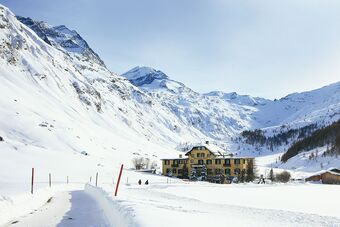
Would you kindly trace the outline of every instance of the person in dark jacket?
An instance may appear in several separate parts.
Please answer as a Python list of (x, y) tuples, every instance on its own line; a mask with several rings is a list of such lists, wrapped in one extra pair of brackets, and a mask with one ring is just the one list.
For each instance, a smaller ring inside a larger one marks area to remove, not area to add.
[(145, 185), (148, 185), (149, 183), (147, 179), (145, 182)]
[(139, 179), (138, 183), (140, 186), (142, 182), (141, 179)]

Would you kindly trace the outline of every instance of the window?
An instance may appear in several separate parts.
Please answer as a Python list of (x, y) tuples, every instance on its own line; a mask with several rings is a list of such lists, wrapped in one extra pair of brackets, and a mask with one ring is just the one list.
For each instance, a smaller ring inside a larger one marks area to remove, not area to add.
[(178, 169), (178, 174), (182, 174), (183, 170), (182, 169)]
[(207, 169), (207, 173), (208, 175), (212, 175), (212, 169)]
[(209, 165), (213, 164), (212, 163), (212, 161), (213, 160), (210, 159), (206, 160), (206, 164)]
[(233, 163), (237, 165), (240, 164), (240, 159), (236, 159), (233, 161), (235, 162)]
[(215, 174), (221, 174), (221, 169), (215, 169)]
[(231, 169), (227, 168), (226, 170), (225, 168), (225, 173), (226, 175), (230, 175), (231, 173)]
[(173, 160), (173, 164), (176, 165), (178, 164), (178, 160)]
[(201, 153), (201, 157), (203, 157), (204, 159), (205, 155), (204, 153), (203, 153)]
[(245, 158), (244, 160), (243, 158), (243, 164), (247, 163), (246, 162)]
[(215, 159), (215, 164), (218, 164), (216, 165), (221, 164), (221, 159)]
[(201, 154), (202, 153), (197, 153), (197, 157), (199, 158)]
[(228, 166), (230, 166), (230, 159), (225, 159), (224, 162), (225, 160), (225, 165)]
[(172, 173), (175, 174), (177, 173), (175, 172), (177, 172), (175, 168), (173, 170), (172, 168)]
[(165, 160), (165, 165), (170, 165), (170, 160)]
[(172, 170), (168, 168), (167, 170), (166, 168), (166, 172), (168, 175), (171, 171)]
[(235, 169), (234, 170), (234, 174), (236, 175), (240, 174), (240, 170), (241, 169), (237, 168)]
[(204, 160), (198, 160), (198, 165), (203, 165), (204, 164)]

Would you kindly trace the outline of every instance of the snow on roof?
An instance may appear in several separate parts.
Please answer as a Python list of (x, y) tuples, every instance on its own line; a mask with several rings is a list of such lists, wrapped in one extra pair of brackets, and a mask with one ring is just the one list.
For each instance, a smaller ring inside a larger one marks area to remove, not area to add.
[(186, 160), (189, 158), (187, 157), (181, 157), (183, 158), (178, 157), (176, 158), (163, 158), (159, 160)]
[(229, 156), (233, 154), (230, 152), (228, 152), (224, 150), (218, 146), (213, 144), (207, 143), (198, 143), (200, 144), (196, 144), (192, 145), (190, 149), (189, 148), (189, 153), (193, 148), (198, 147), (204, 147), (206, 148), (216, 156)]
[[(314, 173), (308, 176), (307, 178), (310, 177), (321, 175), (327, 172), (330, 173), (334, 174), (335, 175), (340, 175), (340, 170), (339, 168), (332, 167), (326, 170), (322, 170)], [(333, 169), (334, 171), (334, 169), (339, 171), (339, 172), (332, 171)]]

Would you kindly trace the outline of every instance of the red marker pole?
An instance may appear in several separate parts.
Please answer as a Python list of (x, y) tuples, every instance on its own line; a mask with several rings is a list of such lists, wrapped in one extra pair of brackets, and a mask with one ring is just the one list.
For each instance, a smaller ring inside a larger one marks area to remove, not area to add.
[(34, 183), (34, 168), (32, 168), (31, 179), (31, 194), (33, 194), (33, 190), (35, 189), (33, 189)]
[(117, 196), (119, 185), (122, 173), (123, 169), (123, 163), (121, 166), (119, 175), (117, 183), (115, 192), (115, 196)]

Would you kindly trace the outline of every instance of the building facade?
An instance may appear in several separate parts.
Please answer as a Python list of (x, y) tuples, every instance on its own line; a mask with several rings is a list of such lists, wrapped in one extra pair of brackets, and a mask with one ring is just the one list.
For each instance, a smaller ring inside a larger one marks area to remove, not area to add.
[(332, 169), (325, 170), (311, 176), (305, 179), (307, 181), (320, 181), (324, 184), (340, 184), (340, 169), (334, 168), (330, 168)]
[(185, 154), (185, 158), (181, 157), (173, 159), (162, 159), (162, 167), (163, 175), (174, 176), (180, 178), (189, 178), (196, 174), (198, 178), (203, 176), (204, 180), (213, 181), (222, 183), (224, 180), (229, 181), (236, 177), (240, 178), (241, 176), (245, 176), (249, 170), (253, 171), (254, 165), (254, 158), (244, 157), (235, 157), (231, 154), (228, 154), (218, 147), (214, 145), (205, 144), (203, 145), (193, 146), (191, 150)]

